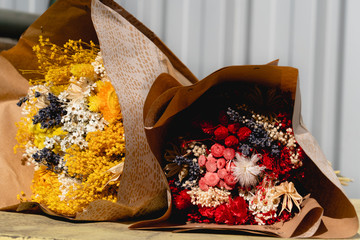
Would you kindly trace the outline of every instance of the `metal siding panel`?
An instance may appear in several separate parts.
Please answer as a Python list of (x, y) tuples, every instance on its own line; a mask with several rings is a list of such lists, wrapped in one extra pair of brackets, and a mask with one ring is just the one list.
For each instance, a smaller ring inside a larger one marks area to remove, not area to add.
[(232, 36), (233, 40), (231, 46), (233, 54), (231, 59), (231, 63), (235, 65), (240, 65), (249, 63), (247, 58), (248, 56), (249, 35), (248, 33), (250, 29), (250, 11), (248, 11), (250, 6), (249, 0), (235, 0), (234, 4), (233, 13), (233, 23), (228, 23), (228, 25), (232, 27)]
[[(318, 136), (320, 145), (328, 159), (335, 167), (338, 167), (338, 159), (335, 159), (336, 153), (339, 149), (339, 137), (335, 130), (337, 127), (337, 114), (339, 110), (337, 105), (340, 95), (337, 88), (342, 65), (341, 64), (340, 52), (341, 50), (339, 46), (341, 38), (343, 37), (340, 31), (343, 26), (340, 25), (342, 21), (341, 18), (341, 0), (328, 0), (326, 7), (326, 15), (324, 19), (324, 26), (320, 26), (324, 29), (324, 37), (323, 58), (316, 65), (323, 65), (321, 75), (317, 76), (322, 79), (316, 87), (315, 91), (323, 91), (321, 102), (318, 106), (318, 114), (322, 114), (320, 118), (313, 118), (315, 128), (321, 128), (321, 132)], [(313, 116), (317, 116), (315, 112)]]
[(293, 36), (291, 60), (292, 66), (299, 69), (300, 82), (300, 86), (302, 97), (302, 114), (304, 122), (311, 132), (312, 128), (312, 122), (313, 96), (314, 64), (315, 36), (316, 30), (315, 26), (316, 22), (316, 1), (308, 0), (295, 0), (294, 13), (294, 23), (292, 31)]
[(360, 1), (354, 0), (349, 0), (346, 4), (345, 20), (346, 24), (345, 29), (344, 55), (344, 70), (342, 78), (342, 83), (343, 87), (342, 92), (341, 108), (338, 112), (342, 117), (342, 125), (337, 127), (341, 127), (341, 136), (340, 149), (341, 153), (340, 158), (340, 169), (344, 175), (353, 179), (354, 179), (354, 183), (345, 188), (346, 191), (351, 198), (360, 198), (360, 189), (359, 184), (360, 180), (360, 176), (359, 172), (360, 168), (359, 145), (360, 127), (359, 121), (360, 117), (360, 110), (359, 106), (360, 100), (360, 96), (359, 92), (360, 88), (359, 73), (360, 33), (360, 29), (358, 25), (359, 17)]
[(225, 19), (225, 1), (223, 0), (220, 1), (216, 0), (205, 0), (204, 12), (205, 11), (204, 19), (203, 32), (203, 45), (202, 66), (200, 74), (200, 78), (204, 77), (208, 75), (219, 68), (223, 67), (224, 55), (224, 44), (223, 46), (225, 36), (224, 32), (225, 24), (224, 17)]

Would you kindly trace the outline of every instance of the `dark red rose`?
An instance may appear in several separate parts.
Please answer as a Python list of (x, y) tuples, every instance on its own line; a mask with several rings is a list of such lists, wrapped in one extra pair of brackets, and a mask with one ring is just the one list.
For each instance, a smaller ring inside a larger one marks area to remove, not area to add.
[(179, 194), (174, 196), (174, 204), (177, 209), (182, 210), (183, 210), (191, 206), (191, 197), (187, 194), (188, 190), (182, 190)]
[(239, 141), (235, 136), (231, 135), (226, 138), (225, 139), (225, 145), (228, 147), (230, 147), (238, 145)]
[(228, 121), (228, 117), (225, 111), (221, 111), (219, 114), (219, 122), (223, 125), (227, 125), (229, 120)]
[(240, 128), (240, 124), (238, 123), (232, 123), (234, 124), (229, 124), (228, 127), (229, 132), (233, 133), (234, 134), (238, 133), (237, 132)]
[(199, 207), (199, 211), (202, 216), (206, 217), (211, 219), (214, 218), (215, 208), (213, 207)]
[(227, 128), (223, 126), (221, 126), (217, 128), (214, 132), (214, 133), (216, 140), (222, 140), (226, 138), (227, 136), (228, 138), (229, 133)]
[(251, 133), (251, 130), (249, 128), (245, 127), (241, 127), (238, 131), (237, 134), (240, 142), (241, 140), (241, 142), (244, 141), (248, 140), (249, 137)]

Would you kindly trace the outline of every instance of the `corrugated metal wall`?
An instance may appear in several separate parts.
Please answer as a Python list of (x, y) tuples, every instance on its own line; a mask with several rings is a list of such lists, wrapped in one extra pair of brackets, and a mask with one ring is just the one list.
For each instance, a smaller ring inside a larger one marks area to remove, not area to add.
[[(360, 109), (357, 105), (360, 101), (360, 82), (357, 72), (359, 68), (360, 42), (359, 12), (360, 8), (360, 1), (353, 0), (212, 0), (116, 0), (125, 8), (156, 33), (183, 62), (201, 79), (217, 69), (228, 65), (263, 64), (279, 58), (281, 64), (299, 68), (302, 99), (302, 110), (304, 121), (318, 141), (330, 162), (345, 175), (357, 181), (345, 189), (351, 197), (360, 198), (360, 158), (358, 154), (360, 129)], [(27, 9), (32, 12), (37, 11), (48, 3), (44, 0), (0, 0), (0, 7), (12, 7), (21, 10)]]
[(14, 10), (31, 13), (36, 13), (40, 14), (44, 12), (47, 8), (49, 3), (49, 0), (0, 0), (0, 8), (3, 9), (9, 9)]

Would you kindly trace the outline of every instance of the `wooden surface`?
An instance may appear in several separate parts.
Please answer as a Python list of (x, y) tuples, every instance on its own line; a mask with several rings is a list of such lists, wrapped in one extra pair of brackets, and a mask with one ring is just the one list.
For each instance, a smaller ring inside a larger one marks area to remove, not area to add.
[[(83, 239), (90, 240), (103, 239), (115, 239), (158, 240), (174, 240), (179, 239), (183, 240), (220, 239), (224, 239), (228, 240), (235, 239), (239, 240), (244, 239), (252, 240), (259, 239), (276, 239), (274, 238), (251, 235), (231, 234), (227, 234), (224, 232), (206, 232), (188, 233), (174, 233), (167, 231), (154, 231), (132, 230), (128, 229), (129, 223), (109, 222), (85, 223), (74, 223), (53, 219), (46, 216), (40, 215), (16, 213), (4, 212), (0, 212), (0, 240), (7, 239), (29, 239), (34, 240), (61, 239)], [(360, 199), (353, 199), (352, 201), (356, 208), (358, 215), (360, 215)], [(360, 239), (360, 230), (358, 233), (353, 239)]]

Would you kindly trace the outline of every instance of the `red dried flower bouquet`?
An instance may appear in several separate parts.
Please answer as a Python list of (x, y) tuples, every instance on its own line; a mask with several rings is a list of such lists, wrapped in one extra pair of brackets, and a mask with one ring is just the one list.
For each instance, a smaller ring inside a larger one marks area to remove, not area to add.
[(284, 92), (277, 88), (265, 87), (254, 84), (241, 85), (237, 84), (211, 89), (179, 117), (181, 122), (173, 122), (182, 131), (174, 133), (169, 137), (170, 143), (166, 149), (164, 155), (166, 162), (164, 169), (168, 178), (177, 217), (182, 216), (183, 221), (237, 225), (241, 224), (260, 225), (269, 224), (290, 219), (295, 213), (299, 212), (304, 197), (308, 192), (301, 185), (304, 172), (303, 160), (307, 157), (295, 139), (292, 127), (292, 101), (290, 93)]

